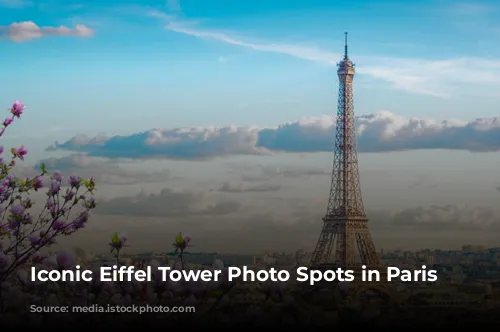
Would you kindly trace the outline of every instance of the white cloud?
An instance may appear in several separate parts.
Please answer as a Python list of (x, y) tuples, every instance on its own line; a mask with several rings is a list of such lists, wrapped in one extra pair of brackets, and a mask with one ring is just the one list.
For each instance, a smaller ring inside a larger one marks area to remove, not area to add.
[[(206, 127), (163, 129), (153, 129), (145, 132), (124, 136), (90, 138), (84, 135), (76, 136), (63, 143), (57, 143), (48, 149), (57, 149), (89, 153), (90, 155), (117, 158), (134, 158), (204, 159), (232, 155), (254, 155), (269, 154), (273, 151), (294, 152), (330, 152), (334, 141), (335, 117), (326, 116), (310, 117), (271, 128), (243, 127), (232, 126), (222, 127)], [(500, 151), (500, 118), (485, 118), (467, 122), (451, 119), (444, 121), (436, 121), (431, 119), (405, 118), (389, 112), (381, 111), (357, 117), (358, 135), (358, 148), (360, 152), (379, 152), (421, 149), (453, 149), (473, 151)]]
[(324, 62), (331, 64), (335, 64), (341, 56), (338, 54), (327, 52), (317, 49), (288, 44), (282, 44), (270, 43), (266, 44), (262, 43), (254, 43), (241, 40), (220, 32), (198, 30), (193, 28), (189, 28), (184, 25), (177, 22), (171, 22), (166, 27), (168, 30), (200, 38), (213, 39), (224, 43), (247, 48), (259, 51), (263, 51), (276, 53), (287, 54), (301, 59)]
[(90, 37), (94, 35), (94, 30), (80, 24), (76, 25), (74, 29), (69, 28), (65, 26), (53, 27), (40, 27), (32, 21), (24, 21), (26, 22), (13, 23), (10, 25), (0, 27), (0, 33), (10, 39), (16, 42), (21, 42), (40, 38), (48, 36), (57, 36)]
[[(358, 68), (358, 73), (370, 76), (390, 83), (394, 88), (412, 93), (440, 97), (447, 97), (454, 93), (456, 88), (461, 85), (474, 84), (492, 91), (500, 86), (500, 61), (474, 58), (462, 58), (438, 60), (412, 59), (370, 56), (359, 55), (354, 58), (360, 61)], [(166, 27), (167, 30), (203, 39), (210, 39), (228, 44), (258, 51), (282, 54), (301, 59), (334, 65), (340, 60), (342, 54), (323, 50), (319, 48), (275, 42), (254, 42), (222, 32), (203, 30), (192, 24), (186, 25), (183, 21), (166, 19), (168, 23)]]

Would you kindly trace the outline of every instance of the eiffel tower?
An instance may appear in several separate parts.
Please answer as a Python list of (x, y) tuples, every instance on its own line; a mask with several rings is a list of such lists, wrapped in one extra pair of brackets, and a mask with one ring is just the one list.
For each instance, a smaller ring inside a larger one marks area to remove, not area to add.
[(363, 264), (369, 269), (379, 269), (379, 259), (368, 228), (368, 219), (365, 214), (359, 180), (358, 162), (356, 140), (356, 129), (353, 99), (353, 78), (355, 74), (355, 64), (348, 58), (347, 31), (345, 37), (345, 47), (344, 58), (338, 65), (339, 91), (333, 168), (330, 193), (326, 215), (323, 218), (324, 224), (310, 263), (310, 268), (337, 268), (359, 270)]

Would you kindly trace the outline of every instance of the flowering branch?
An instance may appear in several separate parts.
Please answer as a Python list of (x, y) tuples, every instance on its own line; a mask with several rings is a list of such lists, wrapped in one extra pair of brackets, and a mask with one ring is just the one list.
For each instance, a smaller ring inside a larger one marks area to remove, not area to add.
[(111, 254), (113, 254), (116, 261), (116, 264), (119, 268), (120, 264), (120, 253), (121, 249), (126, 246), (125, 244), (127, 240), (127, 236), (123, 234), (121, 234), (115, 233), (112, 238), (110, 243), (109, 244), (111, 248)]
[(182, 233), (179, 233), (176, 238), (175, 243), (174, 241), (173, 246), (174, 248), (176, 253), (180, 251), (179, 256), (181, 264), (181, 269), (185, 268), (184, 267), (183, 255), (186, 248), (190, 246), (189, 244), (191, 240), (192, 239), (188, 236), (183, 236)]
[[(0, 283), (7, 279), (10, 274), (28, 261), (38, 251), (55, 243), (57, 237), (62, 235), (67, 236), (84, 227), (89, 218), (89, 212), (97, 206), (93, 196), (95, 189), (95, 182), (94, 178), (84, 180), (76, 176), (70, 176), (66, 188), (61, 174), (56, 171), (49, 178), (46, 194), (47, 198), (37, 217), (33, 217), (32, 208), (36, 205), (31, 198), (32, 194), (41, 190), (44, 186), (45, 177), (48, 173), (45, 164), (40, 164), (40, 172), (36, 177), (16, 178), (11, 173), (18, 160), (23, 161), (28, 151), (23, 145), (10, 149), (11, 157), (7, 163), (3, 158), (3, 147), (0, 148)], [(22, 115), (26, 107), (17, 100), (10, 109), (12, 116), (6, 118), (0, 131), (0, 137), (4, 134), (7, 127)]]

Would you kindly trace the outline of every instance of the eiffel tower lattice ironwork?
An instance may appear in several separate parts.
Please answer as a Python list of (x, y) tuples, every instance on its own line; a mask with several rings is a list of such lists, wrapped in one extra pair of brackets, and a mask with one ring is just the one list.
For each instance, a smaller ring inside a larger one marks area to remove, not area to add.
[(356, 268), (364, 264), (368, 268), (379, 268), (379, 260), (368, 226), (368, 219), (365, 214), (359, 180), (358, 161), (356, 139), (356, 129), (353, 99), (353, 78), (355, 74), (355, 66), (348, 56), (347, 33), (345, 33), (345, 51), (343, 60), (338, 64), (339, 89), (334, 158), (331, 186), (327, 212), (323, 219), (324, 224), (317, 244), (310, 263), (310, 267), (331, 266), (345, 268)]

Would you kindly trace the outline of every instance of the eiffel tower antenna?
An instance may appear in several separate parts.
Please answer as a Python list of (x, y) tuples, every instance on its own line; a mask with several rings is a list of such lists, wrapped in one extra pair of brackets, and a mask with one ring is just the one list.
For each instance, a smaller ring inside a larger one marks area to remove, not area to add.
[(345, 39), (344, 56), (344, 60), (348, 59), (348, 42), (347, 38), (348, 36), (348, 32), (345, 32)]
[(379, 259), (368, 228), (368, 219), (365, 214), (359, 180), (355, 118), (353, 100), (353, 78), (355, 74), (354, 63), (348, 58), (347, 31), (345, 37), (345, 49), (344, 58), (338, 65), (337, 73), (339, 80), (338, 108), (337, 113), (334, 158), (330, 193), (328, 203), (327, 212), (323, 219), (323, 227), (310, 263), (310, 267), (331, 266), (340, 267), (345, 269), (358, 267), (365, 264), (367, 268), (379, 268)]

